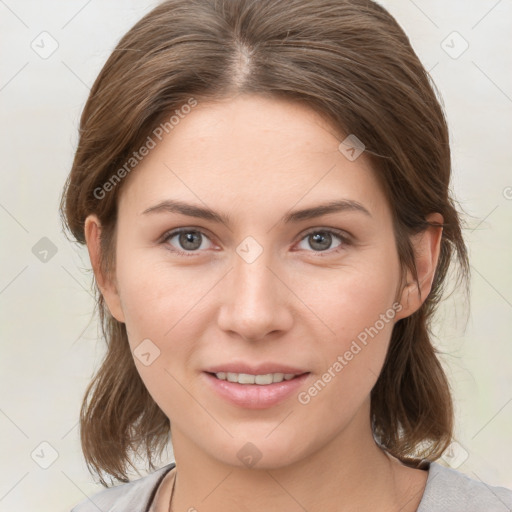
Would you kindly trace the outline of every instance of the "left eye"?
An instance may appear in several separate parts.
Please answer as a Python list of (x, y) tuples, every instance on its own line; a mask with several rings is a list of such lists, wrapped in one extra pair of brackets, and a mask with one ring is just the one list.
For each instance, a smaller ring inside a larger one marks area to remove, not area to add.
[[(347, 244), (348, 242), (347, 238), (341, 234), (338, 233), (331, 230), (317, 230), (315, 231), (311, 231), (302, 238), (300, 243), (306, 242), (315, 252), (327, 252), (327, 250), (333, 249), (332, 247), (330, 247), (333, 242), (333, 238), (338, 239), (340, 242), (335, 246), (333, 251), (339, 250), (341, 246)], [(298, 248), (304, 249), (304, 247), (300, 247)]]
[(209, 239), (202, 232), (195, 230), (179, 230), (169, 233), (163, 240), (164, 243), (170, 243), (172, 239), (177, 238), (178, 242), (178, 247), (173, 246), (176, 251), (182, 254), (186, 254), (188, 252), (192, 253), (201, 249), (207, 249), (203, 246), (203, 242)]

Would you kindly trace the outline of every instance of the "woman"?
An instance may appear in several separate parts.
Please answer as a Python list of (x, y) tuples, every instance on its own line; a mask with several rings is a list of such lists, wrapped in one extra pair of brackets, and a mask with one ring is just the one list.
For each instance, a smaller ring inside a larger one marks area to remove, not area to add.
[[(512, 506), (512, 490), (484, 485), (435, 462), (453, 441), (453, 413), (449, 385), (430, 339), (429, 328), (451, 261), (458, 262), (460, 286), (468, 276), (468, 261), (459, 218), (450, 194), (450, 154), (446, 122), (428, 76), (396, 21), (381, 7), (369, 1), (300, 0), (170, 0), (155, 8), (124, 36), (96, 80), (81, 119), (80, 140), (61, 206), (66, 225), (78, 242), (87, 244), (98, 289), (98, 309), (109, 351), (86, 393), (81, 414), (81, 441), (86, 461), (106, 487), (105, 475), (123, 483), (82, 502), (73, 511), (105, 510), (128, 511), (334, 510), (355, 511), (505, 511)], [(146, 455), (152, 474), (129, 483), (127, 471), (137, 453)], [(171, 439), (176, 462), (155, 471), (153, 460)]]

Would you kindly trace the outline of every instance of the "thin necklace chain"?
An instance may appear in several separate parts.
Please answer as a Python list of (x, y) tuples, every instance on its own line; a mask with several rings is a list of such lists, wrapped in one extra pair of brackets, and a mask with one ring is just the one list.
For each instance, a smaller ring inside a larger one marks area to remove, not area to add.
[(172, 486), (170, 498), (169, 503), (169, 512), (173, 512), (172, 507), (172, 502), (174, 491), (176, 480), (176, 473), (175, 473)]

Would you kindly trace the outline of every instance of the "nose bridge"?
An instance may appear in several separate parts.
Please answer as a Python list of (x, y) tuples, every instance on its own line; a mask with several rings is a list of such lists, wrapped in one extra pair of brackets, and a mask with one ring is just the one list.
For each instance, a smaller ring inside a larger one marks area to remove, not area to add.
[(240, 254), (240, 246), (234, 258), (233, 270), (229, 274), (229, 279), (219, 317), (219, 326), (226, 331), (233, 331), (247, 339), (258, 339), (273, 331), (289, 328), (291, 317), (285, 302), (280, 284), (269, 267), (272, 268), (271, 250), (262, 250), (257, 257), (245, 257), (244, 253)]
[(263, 253), (255, 261), (249, 262), (240, 257), (236, 258), (232, 274), (234, 297), (238, 303), (249, 306), (257, 301), (263, 305), (262, 300), (270, 301), (274, 298), (271, 292), (274, 291), (272, 285), (275, 278), (269, 268), (271, 264), (270, 258), (266, 250), (267, 254)]

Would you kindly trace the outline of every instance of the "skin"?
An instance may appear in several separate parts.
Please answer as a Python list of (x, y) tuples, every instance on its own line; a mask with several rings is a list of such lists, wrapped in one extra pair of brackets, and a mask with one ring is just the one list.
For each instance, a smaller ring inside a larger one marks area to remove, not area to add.
[[(414, 239), (420, 291), (409, 274), (400, 289), (400, 270), (389, 206), (364, 153), (351, 162), (337, 149), (342, 138), (324, 119), (304, 105), (254, 96), (240, 96), (217, 102), (201, 102), (150, 153), (126, 179), (120, 194), (115, 275), (103, 276), (98, 266), (100, 223), (95, 215), (88, 216), (85, 226), (88, 249), (98, 284), (112, 315), (126, 326), (132, 351), (148, 337), (161, 353), (148, 367), (135, 358), (136, 366), (150, 394), (170, 420), (177, 473), (172, 510), (229, 511), (283, 510), (292, 511), (416, 511), (428, 473), (406, 467), (380, 449), (373, 440), (370, 424), (370, 392), (383, 365), (394, 322), (416, 311), (430, 291), (443, 229), (431, 227)], [(279, 405), (259, 410), (242, 408), (226, 402), (206, 385), (202, 371), (210, 365), (232, 361), (283, 362), (311, 372), (300, 391), (308, 390), (366, 328), (374, 324), (398, 300), (403, 308), (307, 405), (299, 403), (296, 392)], [(342, 211), (288, 225), (281, 220), (288, 212), (338, 199), (349, 199), (361, 203), (371, 215), (356, 211)], [(231, 220), (230, 225), (169, 212), (148, 214), (141, 213), (165, 199), (179, 200), (227, 214)], [(184, 256), (172, 251), (186, 251), (177, 236), (162, 242), (164, 234), (179, 227), (197, 229), (206, 235), (194, 256)], [(321, 251), (308, 234), (313, 228), (341, 230), (350, 234), (350, 244), (335, 237)], [(254, 238), (264, 251), (250, 264), (235, 251), (248, 235)], [(247, 442), (252, 442), (263, 456), (253, 468), (245, 466), (236, 455)], [(440, 214), (432, 214), (428, 220), (442, 222)]]

